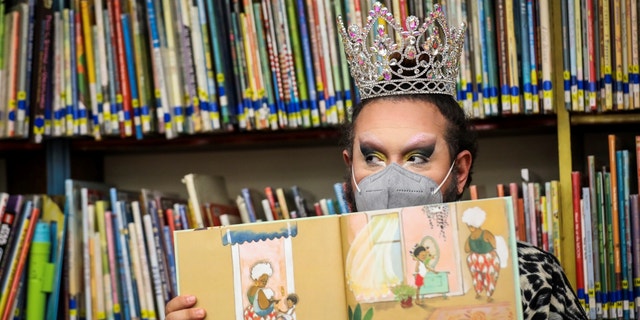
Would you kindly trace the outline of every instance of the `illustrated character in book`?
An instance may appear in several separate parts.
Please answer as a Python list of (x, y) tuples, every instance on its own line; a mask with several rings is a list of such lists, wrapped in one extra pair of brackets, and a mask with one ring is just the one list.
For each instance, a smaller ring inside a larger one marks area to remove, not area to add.
[(470, 234), (465, 243), (465, 251), (468, 255), (466, 261), (472, 277), (473, 285), (478, 300), (482, 297), (482, 292), (486, 292), (487, 301), (491, 303), (494, 291), (495, 291), (501, 267), (505, 267), (508, 253), (506, 243), (502, 237), (496, 236), (489, 231), (481, 227), (485, 221), (486, 217), (486, 212), (478, 207), (473, 207), (465, 210), (462, 216), (462, 220), (468, 227)]
[(299, 300), (298, 295), (294, 293), (291, 293), (287, 295), (285, 303), (287, 308), (279, 309), (280, 312), (279, 312), (277, 320), (296, 320), (296, 314), (295, 309), (297, 304)]
[[(340, 37), (354, 83), (358, 90), (360, 101), (349, 110), (350, 120), (343, 126), (343, 157), (346, 169), (345, 197), (351, 211), (370, 211), (456, 201), (461, 198), (472, 180), (472, 167), (476, 161), (477, 135), (457, 98), (461, 59), (466, 36), (465, 27), (449, 26), (447, 16), (439, 6), (427, 15), (428, 24), (421, 17), (409, 16), (402, 22), (400, 17), (392, 17), (393, 8), (388, 8), (380, 2), (374, 2), (365, 25), (344, 25), (342, 18), (338, 18), (338, 34), (329, 37)], [(587, 319), (585, 313), (556, 257), (526, 243), (518, 243), (517, 251), (523, 312), (523, 319)], [(208, 312), (215, 313), (196, 304), (197, 297), (186, 293), (171, 300), (167, 305), (167, 320), (184, 319), (203, 319)], [(390, 21), (381, 28), (373, 26), (379, 19)], [(498, 156), (509, 156), (510, 150), (503, 150)], [(356, 276), (371, 270), (363, 267)]]
[(275, 294), (273, 290), (267, 287), (267, 283), (273, 272), (270, 262), (259, 262), (252, 266), (250, 276), (254, 282), (252, 286), (250, 286), (247, 292), (247, 297), (250, 304), (245, 308), (244, 317), (245, 320), (254, 320), (258, 319), (263, 320), (276, 320), (277, 312), (275, 306), (279, 301), (279, 299), (275, 299)]
[(433, 254), (431, 254), (428, 247), (423, 246), (419, 244), (416, 244), (411, 252), (412, 257), (416, 261), (414, 275), (414, 284), (417, 286), (416, 293), (415, 303), (418, 305), (424, 305), (424, 300), (420, 294), (421, 288), (424, 284), (424, 280), (427, 273), (429, 271), (437, 273), (434, 269), (430, 267), (430, 262), (433, 258)]

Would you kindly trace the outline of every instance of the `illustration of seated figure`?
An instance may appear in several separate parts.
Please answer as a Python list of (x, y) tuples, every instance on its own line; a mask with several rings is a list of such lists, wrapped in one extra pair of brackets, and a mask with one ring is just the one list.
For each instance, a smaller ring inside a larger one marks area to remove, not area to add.
[(245, 320), (256, 319), (270, 320), (276, 318), (277, 313), (274, 306), (278, 303), (279, 299), (275, 299), (275, 292), (271, 289), (266, 287), (267, 283), (273, 272), (271, 264), (267, 262), (259, 262), (251, 268), (251, 279), (255, 282), (249, 288), (247, 292), (247, 297), (250, 304), (245, 308), (244, 317)]

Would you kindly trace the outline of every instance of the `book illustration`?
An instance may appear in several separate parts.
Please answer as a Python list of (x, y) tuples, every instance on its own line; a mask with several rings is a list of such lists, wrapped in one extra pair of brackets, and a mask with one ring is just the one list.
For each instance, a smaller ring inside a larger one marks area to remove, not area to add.
[(234, 267), (234, 283), (235, 302), (236, 316), (240, 319), (293, 319), (295, 313), (294, 308), (298, 301), (298, 296), (294, 294), (295, 290), (293, 272), (292, 238), (296, 236), (298, 231), (296, 223), (287, 223), (286, 226), (275, 232), (256, 232), (249, 230), (227, 231), (223, 239), (223, 245), (232, 246), (232, 256)]
[[(521, 319), (521, 309), (511, 197), (444, 204), (315, 217), (216, 227), (196, 231), (188, 230), (175, 232), (175, 247), (179, 294), (195, 294), (198, 298), (198, 306), (215, 312), (214, 318), (243, 320), (250, 319), (304, 319), (323, 314), (332, 319), (349, 319), (349, 314), (359, 310), (372, 316), (368, 319), (468, 319), (473, 316), (504, 319)], [(215, 283), (216, 290), (211, 290), (211, 283)]]

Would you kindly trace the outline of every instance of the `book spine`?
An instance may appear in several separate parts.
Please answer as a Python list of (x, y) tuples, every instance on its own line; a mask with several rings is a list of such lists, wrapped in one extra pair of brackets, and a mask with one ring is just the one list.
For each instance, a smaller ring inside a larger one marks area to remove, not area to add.
[(158, 27), (158, 21), (160, 17), (157, 14), (155, 4), (153, 0), (146, 0), (147, 18), (149, 30), (149, 35), (151, 47), (151, 55), (153, 70), (154, 97), (156, 110), (158, 121), (158, 128), (160, 132), (164, 132), (166, 137), (170, 139), (175, 137), (174, 129), (172, 125), (170, 105), (168, 97), (168, 93), (164, 69), (162, 51)]
[(190, 0), (181, 0), (175, 2), (176, 18), (178, 26), (177, 32), (178, 32), (180, 48), (180, 56), (182, 64), (182, 76), (185, 95), (183, 101), (186, 106), (185, 115), (186, 132), (190, 134), (201, 132), (202, 130), (201, 106), (197, 98), (197, 84), (196, 71), (197, 67), (194, 55), (194, 49), (192, 42), (195, 37), (194, 30), (192, 29), (190, 7)]
[(594, 272), (594, 292), (593, 296), (595, 299), (594, 304), (589, 307), (593, 309), (596, 317), (602, 317), (602, 310), (601, 289), (602, 285), (601, 280), (601, 268), (599, 261), (601, 247), (600, 245), (599, 230), (600, 220), (599, 222), (600, 214), (597, 196), (595, 161), (595, 156), (591, 155), (587, 157), (588, 183), (589, 195), (590, 203), (591, 225), (588, 229), (592, 238), (592, 257)]
[(315, 110), (311, 108), (311, 122), (313, 127), (318, 127), (324, 124), (324, 116), (326, 113), (326, 102), (324, 88), (324, 83), (322, 73), (322, 69), (320, 61), (320, 53), (321, 51), (318, 28), (316, 23), (318, 14), (318, 9), (316, 11), (317, 1), (307, 0), (307, 18), (309, 25), (309, 36), (310, 40), (313, 65), (313, 73), (315, 76), (315, 90), (317, 94), (318, 108)]
[(133, 135), (133, 114), (132, 116), (133, 110), (131, 96), (131, 92), (130, 77), (128, 72), (126, 54), (126, 50), (124, 42), (124, 32), (128, 32), (128, 30), (123, 30), (121, 15), (120, 0), (114, 0), (112, 7), (112, 18), (114, 45), (116, 54), (117, 68), (119, 74), (120, 94), (116, 101), (122, 105), (122, 107), (118, 109), (119, 129), (121, 137), (129, 137)]
[[(124, 28), (128, 30), (130, 46), (128, 50), (133, 52), (134, 68), (135, 72), (133, 76), (136, 80), (137, 94), (138, 114), (137, 118), (140, 124), (135, 130), (141, 130), (142, 134), (147, 134), (151, 132), (151, 113), (149, 103), (149, 95), (150, 90), (148, 80), (148, 73), (147, 60), (149, 56), (146, 43), (141, 33), (140, 16), (143, 11), (139, 9), (136, 1), (129, 1), (129, 17), (128, 15), (129, 28)], [(134, 122), (136, 119), (134, 105)]]
[(613, 110), (613, 82), (614, 80), (612, 75), (613, 69), (612, 65), (611, 40), (611, 21), (610, 0), (602, 0), (602, 25), (603, 27), (602, 40), (603, 51), (602, 55), (604, 62), (603, 61), (604, 85), (604, 102), (603, 111), (609, 111)]
[(593, 241), (591, 229), (592, 217), (590, 191), (589, 187), (582, 187), (582, 227), (584, 255), (585, 267), (584, 272), (585, 278), (586, 304), (587, 308), (586, 309), (590, 319), (594, 319), (596, 315), (595, 278), (593, 251)]
[[(303, 116), (308, 114), (310, 109), (309, 102), (309, 91), (307, 82), (305, 78), (305, 70), (302, 45), (299, 27), (299, 20), (301, 17), (297, 15), (295, 0), (285, 0), (285, 2), (287, 26), (286, 32), (288, 33), (289, 48), (291, 48), (289, 60), (291, 71), (295, 76), (294, 91), (294, 95), (296, 95), (297, 106), (295, 108), (295, 113), (296, 120), (299, 126), (306, 128), (310, 126), (310, 118)], [(322, 6), (322, 1), (317, 5)], [(300, 21), (301, 24), (306, 22)]]
[(600, 276), (599, 280), (600, 284), (599, 300), (600, 304), (597, 304), (597, 314), (602, 318), (608, 318), (608, 304), (609, 282), (608, 276), (610, 271), (608, 268), (607, 260), (608, 254), (607, 221), (605, 206), (604, 178), (602, 172), (596, 172), (595, 186), (597, 218), (597, 222), (598, 228), (597, 233), (599, 253), (598, 260), (600, 272)]
[[(221, 31), (224, 29), (218, 19), (222, 19), (217, 15), (223, 11), (218, 10), (216, 14), (215, 1), (213, 0), (207, 0), (207, 4), (208, 24), (210, 28), (210, 43), (212, 47), (212, 53), (215, 72), (215, 78), (217, 86), (217, 96), (219, 100), (220, 115), (222, 118), (222, 124), (230, 124), (229, 113), (229, 101), (227, 96), (228, 92), (227, 84), (225, 76), (223, 61), (223, 51)], [(215, 120), (214, 122), (214, 129), (215, 127)]]
[(272, 82), (272, 78), (268, 48), (268, 35), (265, 26), (265, 19), (263, 15), (264, 11), (263, 5), (259, 3), (253, 3), (255, 18), (254, 24), (257, 32), (256, 43), (258, 47), (257, 57), (260, 61), (260, 78), (262, 82), (262, 89), (263, 93), (259, 94), (260, 99), (257, 114), (257, 125), (258, 129), (265, 129), (278, 130), (276, 102), (274, 94), (274, 87)]
[(141, 215), (139, 202), (135, 201), (131, 203), (133, 215), (133, 223), (129, 223), (129, 231), (136, 247), (136, 256), (134, 260), (134, 264), (139, 264), (140, 272), (140, 276), (138, 284), (140, 288), (140, 300), (145, 299), (144, 304), (141, 301), (141, 306), (145, 306), (147, 307), (142, 309), (142, 318), (155, 319), (156, 315), (154, 305), (154, 296), (157, 302), (162, 300), (160, 289), (156, 281), (160, 281), (154, 277), (152, 282), (149, 272), (152, 271), (152, 267), (149, 262), (150, 253), (147, 252), (146, 243), (145, 244), (144, 222)]
[(113, 219), (114, 229), (115, 251), (117, 255), (117, 259), (120, 283), (120, 288), (122, 300), (122, 313), (125, 319), (136, 318), (137, 314), (135, 304), (133, 285), (133, 281), (131, 275), (131, 268), (130, 253), (128, 235), (128, 231), (125, 225), (125, 221), (123, 212), (126, 205), (125, 201), (115, 201), (113, 206), (114, 210)]
[[(632, 240), (632, 250), (637, 253), (640, 249), (640, 200), (637, 194), (630, 195), (629, 202), (630, 200), (630, 213), (632, 228), (633, 239)], [(640, 255), (634, 253), (633, 258), (633, 280), (634, 302), (636, 315), (640, 313)]]
[(614, 86), (614, 110), (624, 110), (623, 74), (623, 56), (622, 41), (623, 37), (622, 32), (622, 27), (621, 0), (612, 0), (613, 4), (612, 8), (613, 12), (613, 33), (614, 37), (613, 45), (614, 55), (613, 60), (615, 61)]
[[(109, 45), (106, 45), (107, 55), (107, 62), (109, 81), (109, 94), (108, 105), (105, 105), (105, 109), (108, 108), (109, 110), (110, 119), (104, 123), (108, 122), (109, 128), (105, 128), (105, 132), (111, 135), (120, 135), (120, 116), (122, 105), (122, 100), (120, 82), (120, 75), (118, 69), (118, 67), (115, 35), (114, 24), (111, 13), (113, 10), (113, 1), (107, 1), (107, 11), (103, 13), (103, 19), (108, 22), (104, 24), (105, 28), (105, 39)], [(107, 115), (105, 112), (105, 119)]]
[[(154, 287), (156, 303), (158, 307), (157, 309), (159, 318), (164, 320), (164, 308), (161, 307), (166, 303), (162, 293), (162, 284), (158, 256), (156, 250), (156, 246), (152, 222), (150, 214), (147, 214), (142, 217), (143, 220), (146, 243), (150, 269)], [(142, 239), (139, 235), (139, 240), (143, 240)]]
[[(209, 29), (207, 25), (207, 9), (205, 6), (204, 0), (197, 0), (197, 16), (198, 26), (200, 30), (201, 38), (202, 58), (201, 58), (204, 63), (204, 68), (200, 68), (206, 72), (203, 74), (206, 84), (207, 95), (205, 97), (203, 92), (199, 92), (199, 94), (204, 96), (200, 98), (205, 98), (208, 102), (208, 115), (206, 118), (203, 114), (203, 125), (209, 130), (219, 130), (221, 126), (220, 123), (220, 113), (218, 100), (216, 94), (217, 87), (212, 57), (211, 46), (211, 39), (209, 33)], [(193, 20), (197, 20), (194, 16)]]
[[(130, 32), (131, 28), (130, 21), (130, 15), (125, 13), (121, 15), (121, 24), (122, 44), (124, 51), (123, 59), (125, 64), (123, 67), (127, 68), (122, 72), (127, 73), (128, 83), (128, 89), (127, 89), (130, 99), (125, 99), (125, 108), (127, 104), (127, 100), (130, 100), (130, 109), (129, 114), (133, 113), (133, 124), (135, 131), (135, 135), (138, 140), (142, 139), (143, 135), (139, 94), (138, 80), (136, 76), (136, 67), (134, 55), (134, 50)], [(125, 109), (125, 123), (127, 118)]]
[(620, 221), (619, 204), (618, 169), (616, 157), (616, 139), (615, 135), (608, 135), (608, 146), (611, 186), (610, 184), (611, 202), (612, 232), (613, 232), (613, 256), (614, 268), (613, 273), (615, 277), (615, 286), (616, 304), (615, 311), (618, 317), (622, 317), (622, 304), (620, 299), (622, 290), (622, 265), (621, 238)]
[(181, 81), (179, 76), (180, 68), (178, 62), (178, 51), (175, 32), (177, 30), (175, 14), (171, 0), (162, 0), (162, 4), (164, 17), (163, 21), (165, 30), (166, 45), (165, 49), (166, 61), (164, 66), (168, 80), (167, 85), (172, 113), (172, 125), (174, 132), (178, 134), (184, 132), (185, 119), (184, 115), (182, 98), (183, 96)]
[(582, 306), (586, 309), (586, 301), (584, 264), (584, 258), (583, 253), (584, 249), (583, 245), (582, 224), (582, 216), (580, 199), (581, 189), (581, 176), (580, 172), (573, 171), (572, 174), (572, 191), (573, 211), (574, 229), (576, 245), (576, 256), (575, 260), (576, 266), (576, 288), (577, 296)]
[(630, 19), (631, 25), (630, 34), (631, 40), (630, 45), (631, 57), (631, 63), (629, 68), (630, 86), (631, 86), (630, 93), (632, 97), (633, 103), (632, 107), (635, 109), (640, 109), (640, 49), (638, 45), (639, 40), (638, 37), (638, 5), (637, 1), (628, 1), (629, 5), (629, 10), (631, 15)]

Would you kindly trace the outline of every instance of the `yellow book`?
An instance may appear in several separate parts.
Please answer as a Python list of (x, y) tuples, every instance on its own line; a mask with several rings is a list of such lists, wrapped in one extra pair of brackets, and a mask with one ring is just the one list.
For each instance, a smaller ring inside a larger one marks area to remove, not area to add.
[[(274, 319), (278, 318), (323, 319), (349, 319), (355, 312), (376, 319), (449, 319), (478, 314), (490, 319), (522, 319), (513, 211), (510, 197), (374, 211), (237, 225), (196, 230), (183, 230), (175, 233), (176, 265), (179, 294), (192, 294), (198, 297), (196, 307), (206, 308), (210, 319), (245, 319), (250, 316)], [(491, 278), (475, 272), (478, 266), (475, 262), (481, 255), (492, 268)], [(474, 279), (488, 284), (474, 286)]]

